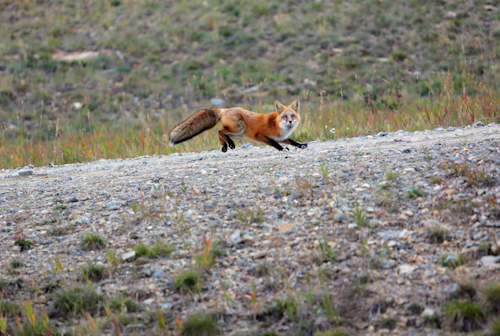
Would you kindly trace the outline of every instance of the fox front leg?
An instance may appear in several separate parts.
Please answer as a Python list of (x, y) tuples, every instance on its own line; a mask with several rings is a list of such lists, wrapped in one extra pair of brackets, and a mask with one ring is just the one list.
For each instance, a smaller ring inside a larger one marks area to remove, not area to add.
[(307, 148), (307, 143), (300, 143), (288, 138), (280, 142), (287, 144), (292, 145), (299, 148), (303, 149)]

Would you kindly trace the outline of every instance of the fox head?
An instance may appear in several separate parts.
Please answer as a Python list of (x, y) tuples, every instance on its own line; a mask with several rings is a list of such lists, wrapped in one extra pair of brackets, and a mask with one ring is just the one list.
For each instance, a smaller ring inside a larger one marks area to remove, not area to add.
[(278, 117), (280, 128), (285, 129), (292, 129), (296, 128), (300, 120), (300, 117), (299, 113), (300, 109), (300, 104), (298, 99), (295, 99), (290, 106), (286, 106), (277, 101), (274, 102), (276, 110)]

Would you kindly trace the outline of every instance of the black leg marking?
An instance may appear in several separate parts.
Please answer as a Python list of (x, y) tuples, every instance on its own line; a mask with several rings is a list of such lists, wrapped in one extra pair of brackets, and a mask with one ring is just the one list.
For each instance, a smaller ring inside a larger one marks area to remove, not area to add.
[(234, 142), (233, 141), (228, 135), (224, 134), (224, 135), (226, 138), (230, 148), (232, 149), (236, 149), (234, 148), (236, 147)]
[(272, 146), (281, 151), (284, 149), (279, 143), (272, 139), (267, 137), (268, 144)]
[(221, 151), (225, 153), (226, 151), (227, 153), (227, 143), (223, 143), (225, 144), (223, 145)]
[(302, 143), (297, 142), (289, 138), (290, 144), (296, 147), (303, 149), (307, 148), (307, 143), (302, 144)]

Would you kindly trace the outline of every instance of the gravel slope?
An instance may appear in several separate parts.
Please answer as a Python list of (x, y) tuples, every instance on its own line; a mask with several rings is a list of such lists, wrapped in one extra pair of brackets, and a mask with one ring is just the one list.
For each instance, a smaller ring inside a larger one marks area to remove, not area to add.
[[(308, 149), (280, 153), (270, 147), (254, 147), (247, 144), (227, 153), (212, 151), (104, 161), (0, 171), (0, 278), (11, 280), (22, 277), (26, 282), (7, 292), (7, 299), (15, 299), (19, 293), (52, 310), (52, 291), (66, 284), (77, 284), (79, 269), (88, 262), (110, 266), (104, 250), (83, 250), (79, 243), (86, 232), (96, 232), (125, 259), (111, 278), (96, 283), (97, 290), (109, 297), (123, 294), (136, 298), (144, 309), (138, 316), (138, 334), (155, 327), (155, 323), (146, 312), (159, 304), (168, 318), (168, 326), (175, 330), (175, 316), (184, 317), (198, 311), (215, 312), (224, 335), (234, 335), (271, 329), (281, 333), (324, 330), (338, 323), (350, 334), (443, 334), (449, 329), (445, 318), (441, 318), (441, 329), (437, 329), (420, 314), (439, 315), (441, 306), (457, 289), (457, 284), (472, 278), (479, 284), (500, 280), (495, 254), (500, 224), (500, 190), (498, 174), (500, 165), (500, 125), (478, 123), (469, 127), (409, 133), (401, 131), (375, 136), (310, 143)], [(197, 264), (195, 255), (203, 250), (203, 239), (212, 235), (223, 253), (216, 257), (215, 264), (204, 272), (204, 280), (195, 292), (176, 291), (172, 286), (176, 275)], [(175, 248), (169, 256), (132, 262), (131, 245), (158, 238)], [(276, 299), (295, 297), (295, 317), (289, 312), (274, 313)], [(13, 243), (20, 229), (34, 245), (22, 253)], [(57, 255), (65, 270), (52, 275)], [(13, 269), (10, 262), (15, 258), (23, 260), (23, 267)], [(337, 317), (331, 317), (324, 298), (331, 302)], [(252, 302), (252, 284), (255, 284), (255, 298)], [(34, 282), (45, 291), (36, 292)]]

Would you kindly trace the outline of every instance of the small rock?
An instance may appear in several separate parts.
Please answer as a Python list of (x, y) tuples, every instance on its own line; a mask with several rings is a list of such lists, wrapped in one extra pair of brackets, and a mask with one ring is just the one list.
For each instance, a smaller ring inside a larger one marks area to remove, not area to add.
[(33, 174), (33, 171), (29, 170), (24, 170), (26, 171), (21, 171), (17, 174), (20, 176), (29, 176)]
[(403, 214), (409, 217), (411, 217), (415, 214), (413, 212), (409, 210), (405, 210), (404, 212), (403, 210)]
[(435, 310), (428, 307), (426, 307), (422, 313), (421, 315), (424, 319), (429, 318), (434, 318), (436, 316), (436, 312)]
[(158, 278), (164, 273), (163, 269), (159, 268), (161, 269), (156, 269), (152, 275), (151, 277), (154, 278)]
[(452, 11), (448, 11), (445, 15), (445, 18), (448, 19), (456, 18), (457, 17), (457, 13)]
[(135, 251), (131, 251), (127, 252), (123, 254), (122, 254), (121, 258), (123, 261), (127, 261), (135, 259), (136, 253)]
[(339, 222), (341, 222), (342, 221), (344, 217), (344, 213), (342, 211), (337, 209), (334, 214), (333, 217), (334, 221)]
[(419, 255), (420, 256), (417, 256), (415, 260), (415, 264), (419, 265), (424, 263), (425, 261), (423, 257)]
[(403, 264), (399, 266), (398, 271), (399, 274), (409, 274), (413, 272), (417, 267), (417, 266), (409, 264)]
[(451, 297), (455, 296), (459, 291), (459, 285), (456, 283), (452, 283), (443, 290)]
[(225, 100), (221, 98), (211, 98), (210, 101), (211, 104), (215, 106), (220, 107), (224, 106), (226, 104), (226, 100)]
[(305, 86), (310, 87), (316, 87), (317, 83), (316, 81), (311, 80), (307, 78), (303, 80), (303, 82)]
[(491, 249), (492, 254), (494, 255), (498, 255), (500, 251), (500, 246), (498, 242), (494, 244), (492, 244)]
[(150, 298), (145, 300), (142, 302), (146, 305), (152, 305), (154, 303), (155, 299), (156, 298)]
[(79, 202), (78, 201), (78, 199), (74, 196), (67, 198), (66, 202), (69, 203)]
[(388, 132), (379, 132), (377, 135), (377, 136), (382, 137), (389, 135), (388, 134)]
[(411, 153), (411, 149), (407, 148), (402, 151), (404, 153)]
[(289, 232), (287, 231), (292, 231), (294, 228), (295, 227), (291, 224), (287, 223), (287, 224), (280, 225), (278, 228), (278, 230), (280, 233)]
[(250, 256), (254, 259), (259, 259), (264, 258), (267, 254), (267, 252), (265, 251), (256, 251), (258, 252), (250, 253), (249, 256)]
[(229, 240), (229, 244), (232, 246), (234, 246), (238, 244), (243, 242), (244, 241), (242, 233), (240, 231), (236, 231), (230, 236)]
[(38, 297), (34, 300), (34, 303), (39, 304), (45, 304), (47, 302), (47, 298), (43, 295), (42, 295)]
[(114, 203), (115, 202), (110, 202), (107, 206), (108, 210), (115, 211), (115, 210), (119, 210), (121, 208)]
[(347, 274), (351, 273), (351, 269), (347, 267), (346, 267), (342, 269), (341, 269), (339, 273), (343, 275), (347, 275)]
[(500, 257), (494, 256), (483, 256), (480, 260), (483, 265), (483, 266), (487, 267), (498, 268), (500, 267), (500, 265), (498, 262), (500, 258)]
[[(94, 51), (87, 51), (85, 52), (79, 52), (68, 54), (59, 53), (52, 55), (52, 58), (57, 61), (72, 62), (80, 60), (81, 61), (88, 61), (97, 58), (99, 55), (99, 53)], [(81, 109), (81, 104), (80, 107)]]

